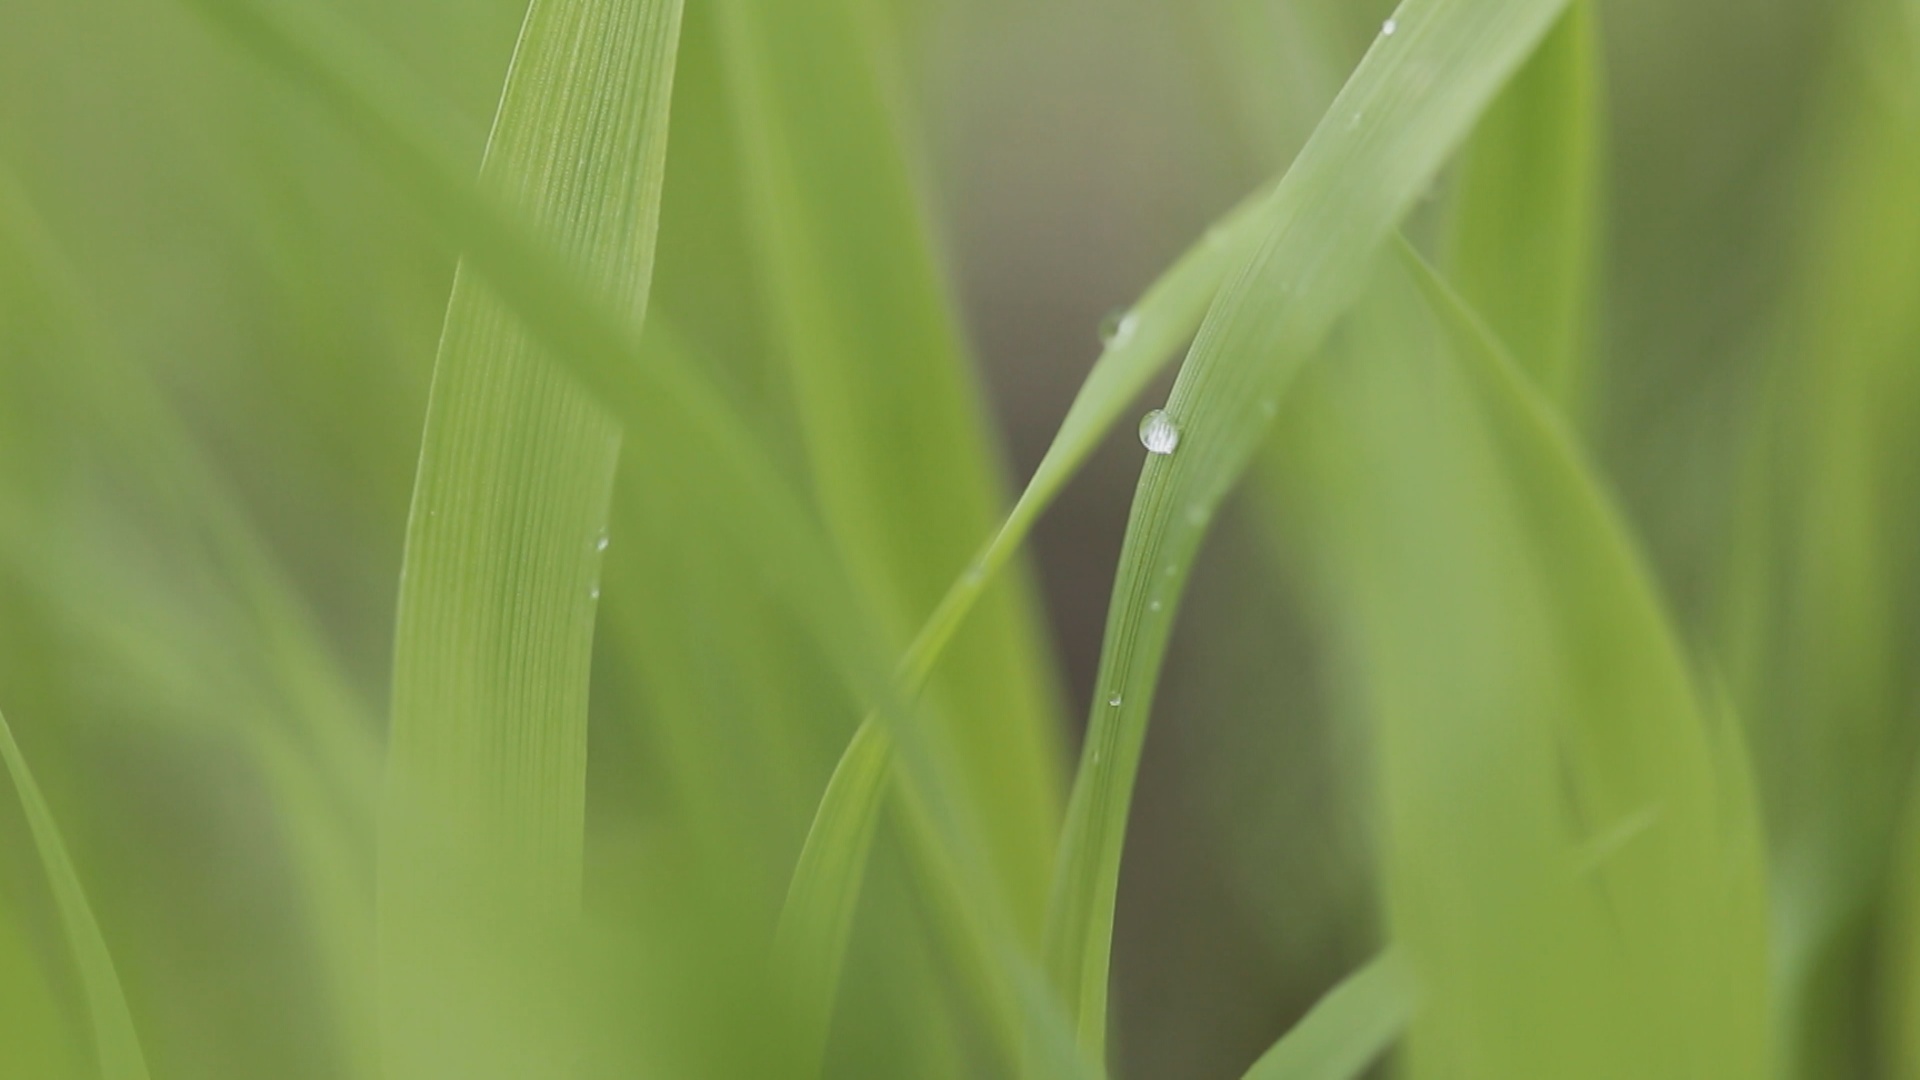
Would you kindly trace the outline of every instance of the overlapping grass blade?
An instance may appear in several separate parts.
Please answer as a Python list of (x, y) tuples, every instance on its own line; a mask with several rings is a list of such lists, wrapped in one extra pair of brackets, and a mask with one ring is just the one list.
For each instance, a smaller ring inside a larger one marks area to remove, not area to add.
[[(745, 559), (817, 639), (864, 701), (887, 713), (888, 688), (873, 628), (834, 551), (771, 453), (697, 368), (682, 362), (690, 352), (682, 345), (644, 343), (632, 322), (573, 284), (578, 276), (536, 242), (486, 195), (455, 179), (423, 132), (434, 127), (404, 78), (379, 63), (336, 27), (242, 0), (197, 0), (205, 11), (263, 58), (269, 58), (352, 124), (466, 258), (548, 347), (547, 357), (561, 364), (630, 430), (641, 430), (680, 457), (699, 457), (711, 483), (737, 493), (727, 504), (740, 512), (722, 516), (730, 538), (754, 555)], [(951, 849), (967, 846), (953, 831), (952, 798), (939, 793), (942, 764), (910, 731), (902, 745), (916, 786), (927, 791), (915, 835), (942, 850), (920, 852), (942, 887), (975, 896), (985, 882), (951, 862)], [(1005, 1005), (1013, 991), (995, 957), (1004, 931), (970, 920), (984, 913), (980, 904), (947, 905), (967, 918), (948, 932), (970, 956), (975, 980), (994, 984), (1002, 1032), (1027, 1021)], [(661, 329), (650, 319), (649, 338)]]
[(1596, 263), (1601, 114), (1598, 30), (1592, 0), (1577, 0), (1487, 113), (1464, 153), (1458, 183), (1448, 267), (1450, 278), (1556, 403), (1577, 417), (1582, 411)]
[[(1878, 911), (1900, 839), (1901, 803), (1912, 791), (1917, 681), (1911, 659), (1920, 636), (1920, 584), (1911, 555), (1920, 541), (1918, 414), (1920, 323), (1912, 298), (1920, 291), (1920, 211), (1911, 195), (1920, 179), (1920, 32), (1890, 3), (1870, 2), (1852, 9), (1833, 53), (1824, 108), (1830, 119), (1813, 165), (1817, 188), (1802, 280), (1782, 322), (1782, 356), (1771, 377), (1752, 467), (1772, 513), (1741, 536), (1765, 567), (1732, 596), (1753, 620), (1742, 635), (1754, 644), (1741, 690), (1743, 708), (1754, 720), (1776, 849), (1782, 1033), (1793, 1076), (1843, 1075), (1867, 1070), (1877, 1044), (1902, 1038), (1903, 1021), (1878, 1034), (1855, 996), (1877, 964)], [(1898, 978), (1915, 978), (1898, 963), (1887, 970)]]
[(1447, 288), (1408, 252), (1351, 324), (1340, 364), (1328, 364), (1298, 413), (1308, 434), (1285, 448), (1314, 479), (1309, 520), (1329, 555), (1335, 604), (1353, 630), (1362, 695), (1379, 743), (1383, 867), (1391, 935), (1413, 969), (1426, 1002), (1408, 1037), (1411, 1076), (1757, 1076), (1768, 1069), (1765, 904), (1757, 818), (1736, 725), (1709, 719), (1651, 584), (1560, 420)]
[[(600, 567), (620, 435), (618, 425), (542, 354), (541, 344), (464, 265), (456, 277), (435, 369), (401, 580), (379, 880), (381, 951), (389, 1065), (402, 1075), (428, 1075), (454, 1067), (473, 1075), (520, 1075), (554, 1052), (542, 1035), (517, 1030), (488, 980), (498, 953), (515, 954), (514, 934), (541, 935), (579, 903), (584, 835), (588, 682)], [(679, 0), (538, 0), (530, 5), (481, 170), (481, 185), (554, 239), (564, 259), (581, 267), (592, 295), (641, 324), (651, 275), (680, 10)]]
[(1153, 690), (1182, 584), (1210, 517), (1251, 456), (1285, 387), (1364, 283), (1370, 261), (1513, 70), (1523, 62), (1565, 6), (1556, 0), (1414, 0), (1400, 7), (1262, 211), (1267, 233), (1250, 262), (1222, 290), (1200, 331), (1165, 412), (1184, 433), (1175, 454), (1150, 458), (1140, 481), (1113, 595), (1089, 732), (1070, 807), (1049, 915), (1048, 967), (1069, 1004), (1085, 1053), (1104, 1056), (1109, 950), (1121, 847)]
[(145, 1080), (149, 1075), (135, 1026), (110, 953), (50, 809), (35, 780), (4, 716), (0, 716), (0, 755), (25, 812), (41, 864), (45, 870), (86, 1001), (101, 1080)]
[(218, 611), (234, 616), (218, 637), (175, 609), (181, 601), (140, 577), (73, 557), (90, 546), (46, 529), (46, 516), (22, 506), (5, 515), (4, 546), (24, 582), (115, 671), (136, 674), (143, 696), (160, 714), (205, 715), (232, 725), (221, 732), (252, 748), (270, 776), (307, 883), (316, 944), (360, 1059), (371, 1059), (370, 1024), (357, 1022), (370, 973), (371, 922), (364, 902), (370, 879), (359, 853), (370, 838), (378, 761), (369, 709), (354, 691), (304, 601), (274, 560), (266, 544), (147, 371), (114, 349), (97, 331), (93, 302), (18, 184), (0, 167), (0, 286), (52, 343), (42, 363), (58, 366), (61, 378), (44, 381), (62, 394), (54, 409), (103, 433), (95, 445), (112, 448), (112, 460), (157, 500), (168, 533), (191, 544), (197, 561), (220, 570), (199, 575), (227, 586)]
[[(1056, 496), (1138, 394), (1192, 334), (1223, 279), (1256, 238), (1258, 200), (1249, 200), (1223, 218), (1144, 293), (1123, 319), (1082, 386), (1035, 473), (1001, 526), (951, 585), (897, 664), (894, 679), (895, 699), (909, 703), (920, 694), (944, 650), (997, 573), (1003, 569)], [(881, 713), (869, 714), (846, 750), (819, 807), (791, 885), (786, 918), (789, 936), (826, 937), (813, 945), (823, 975), (835, 969), (845, 937), (831, 928), (848, 926), (892, 764), (893, 743)], [(830, 976), (816, 985), (833, 986)]]
[(42, 1077), (48, 1080), (96, 1075), (97, 1069), (81, 1068), (71, 1047), (83, 1041), (73, 1037), (69, 1020), (60, 1007), (54, 984), (32, 936), (32, 929), (14, 905), (0, 901), (0, 1065), (16, 1075)]
[[(897, 89), (889, 84), (888, 35), (869, 5), (839, 0), (797, 5), (779, 0), (723, 0), (715, 9), (751, 227), (755, 270), (777, 366), (790, 387), (810, 480), (830, 534), (891, 640), (904, 645), (997, 516), (1002, 499), (983, 415), (946, 289), (935, 268), (923, 207), (904, 148)], [(1061, 800), (1058, 735), (1051, 670), (1024, 581), (1010, 580), (983, 596), (976, 623), (958, 635), (928, 699), (968, 813), (978, 817), (992, 879), (1016, 918), (1037, 941)]]
[(1417, 1005), (1417, 989), (1403, 962), (1393, 953), (1385, 953), (1342, 981), (1250, 1068), (1243, 1080), (1351, 1080), (1369, 1067), (1405, 1029)]

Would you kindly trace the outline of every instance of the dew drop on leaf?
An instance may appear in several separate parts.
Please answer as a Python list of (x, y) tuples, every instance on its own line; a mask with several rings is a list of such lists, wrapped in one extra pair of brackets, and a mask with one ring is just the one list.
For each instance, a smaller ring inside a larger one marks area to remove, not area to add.
[(1181, 432), (1177, 423), (1163, 410), (1153, 410), (1144, 416), (1139, 427), (1139, 433), (1142, 443), (1150, 453), (1161, 455), (1171, 455), (1179, 444)]

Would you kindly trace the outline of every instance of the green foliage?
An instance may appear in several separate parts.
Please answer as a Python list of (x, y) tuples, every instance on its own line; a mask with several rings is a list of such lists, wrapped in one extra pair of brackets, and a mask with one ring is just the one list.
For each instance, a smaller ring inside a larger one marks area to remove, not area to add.
[(1114, 590), (1083, 760), (1069, 812), (1050, 915), (1048, 964), (1077, 1021), (1084, 1053), (1104, 1056), (1111, 939), (1121, 854), (1153, 694), (1182, 588), (1214, 513), (1258, 446), (1288, 385), (1362, 287), (1370, 261), (1502, 84), (1550, 27), (1564, 4), (1547, 3), (1411, 3), (1403, 6), (1354, 74), (1261, 212), (1266, 232), (1248, 265), (1224, 285), (1200, 330), (1165, 412), (1182, 431), (1176, 452), (1151, 458), (1141, 476)]
[[(20, 0), (0, 6), (0, 707), (0, 757), (17, 796), (0, 813), (0, 1076), (67, 1078), (817, 1076), (1669, 1077), (1920, 1078), (1920, 800), (1913, 791), (1920, 374), (1920, 6), (1909, 0), (1606, 5), (1576, 0), (1074, 0), (954, 4), (923, 0)], [(1115, 479), (1141, 461), (1131, 418), (1173, 377), (1121, 537)], [(1085, 372), (1050, 329), (1128, 294)], [(1092, 685), (1076, 770), (1061, 689)]]
[(145, 1080), (149, 1074), (111, 955), (87, 899), (75, 867), (45, 799), (4, 717), (0, 717), (0, 756), (23, 805), (36, 848), (56, 904), (69, 949), (83, 985), (99, 1074), (105, 1080)]
[[(579, 908), (586, 800), (587, 700), (594, 619), (620, 429), (548, 359), (522, 324), (463, 267), (456, 275), (435, 369), (401, 576), (379, 870), (379, 920), (385, 1061), (398, 1074), (528, 1075), (584, 1037), (541, 1030), (555, 1017), (495, 983), (493, 965)], [(650, 285), (680, 13), (679, 0), (634, 4), (544, 0), (529, 9), (480, 172), (480, 184), (554, 243), (600, 302), (641, 324)]]

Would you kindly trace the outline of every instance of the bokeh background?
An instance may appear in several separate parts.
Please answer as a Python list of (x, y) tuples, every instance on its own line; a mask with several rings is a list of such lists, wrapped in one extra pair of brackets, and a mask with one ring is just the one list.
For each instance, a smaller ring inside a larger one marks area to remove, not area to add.
[[(252, 515), (339, 653), (369, 717), (386, 701), (396, 583), (431, 364), (455, 260), (330, 118), (171, 0), (0, 3), (0, 163), (42, 217), (89, 304), (88, 331), (150, 375)], [(293, 944), (300, 902), (259, 777), (205, 717), (264, 690), (232, 656), (220, 568), (183, 551), (142, 447), (34, 356), (48, 348), (39, 300), (15, 286), (0, 292), (0, 446), (8, 492), (0, 511), (0, 692), (86, 867), (113, 863), (95, 899), (133, 995), (150, 1014), (155, 1057), (215, 1061), (223, 1075), (280, 1075), (291, 1060), (329, 1074), (308, 1024), (313, 961)], [(929, 211), (995, 422), (1009, 488), (1030, 474), (1100, 346), (1096, 330), (1237, 199), (1283, 169), (1390, 9), (1374, 0), (897, 0)], [(1808, 258), (1850, 86), (1878, 66), (1852, 0), (1610, 0), (1599, 7), (1606, 43), (1604, 268), (1589, 442), (1696, 649), (1715, 650), (1757, 414), (1794, 300), (1820, 272)], [(1286, 513), (1255, 495), (1236, 500), (1202, 558), (1158, 698), (1122, 881), (1115, 968), (1119, 1076), (1231, 1077), (1377, 944), (1356, 741), (1327, 699), (1325, 648), (1288, 549)], [(1047, 516), (1032, 545), (1065, 717), (1083, 724), (1140, 447), (1120, 430)], [(308, 0), (354, 25), (439, 99), (448, 153), (476, 163), (525, 5), (512, 0)], [(656, 297), (669, 307), (699, 293), (704, 249), (730, 226), (701, 217), (720, 198), (670, 168)], [(20, 820), (0, 808), (8, 904), (44, 907)], [(702, 78), (703, 5), (689, 0), (683, 78)], [(720, 136), (677, 112), (672, 154)], [(92, 620), (59, 608), (50, 592), (90, 597)], [(1444, 182), (1420, 219), (1442, 213)]]

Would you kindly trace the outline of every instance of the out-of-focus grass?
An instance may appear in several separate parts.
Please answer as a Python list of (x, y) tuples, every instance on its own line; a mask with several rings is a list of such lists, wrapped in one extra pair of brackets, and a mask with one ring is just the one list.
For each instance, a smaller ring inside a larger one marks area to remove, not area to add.
[[(1912, 757), (1920, 258), (1920, 18), (1909, 0), (1721, 2), (1165, 0), (686, 0), (598, 0), (15, 0), (0, 9), (0, 700), (11, 799), (0, 804), (0, 1077), (152, 1077), (1360, 1075), (1477, 1076), (1909, 1076), (1920, 964)], [(1196, 332), (1169, 405), (1181, 442), (1146, 461), (1115, 580), (1124, 496), (1087, 506), (1141, 463), (1132, 410)], [(1058, 311), (1114, 290), (1139, 295), (1082, 379), (1094, 319)], [(983, 401), (1014, 425), (1020, 499)], [(1066, 765), (1070, 715), (1091, 716), (1077, 776)], [(1226, 498), (1252, 460), (1255, 521)]]

